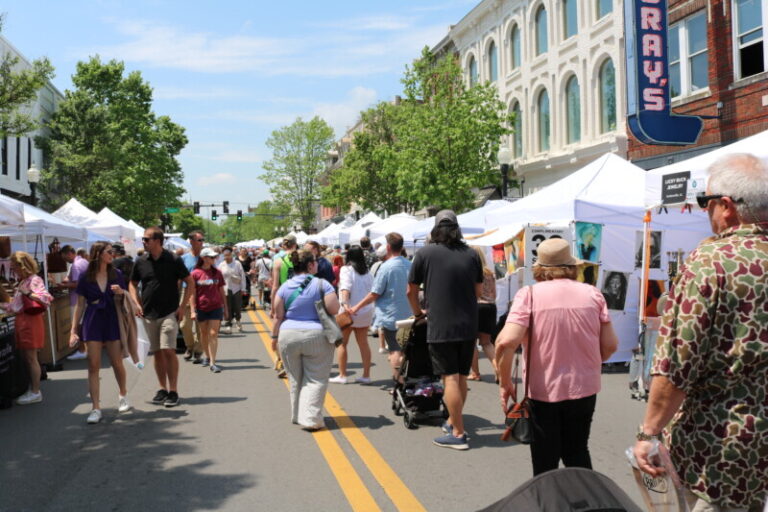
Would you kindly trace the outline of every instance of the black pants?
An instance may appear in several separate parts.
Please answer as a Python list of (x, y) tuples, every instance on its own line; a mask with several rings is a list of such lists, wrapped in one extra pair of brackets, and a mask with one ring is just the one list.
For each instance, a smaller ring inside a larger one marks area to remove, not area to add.
[(241, 318), (242, 302), (241, 296), (241, 292), (234, 293), (227, 289), (227, 297), (229, 317), (225, 320), (224, 325), (227, 326), (232, 326), (233, 320), (240, 322)]
[(561, 459), (566, 467), (580, 467), (592, 469), (588, 445), (591, 424), (596, 402), (596, 394), (584, 398), (551, 403), (531, 400), (532, 414), (534, 422), (533, 440), (530, 446), (534, 476), (557, 468)]

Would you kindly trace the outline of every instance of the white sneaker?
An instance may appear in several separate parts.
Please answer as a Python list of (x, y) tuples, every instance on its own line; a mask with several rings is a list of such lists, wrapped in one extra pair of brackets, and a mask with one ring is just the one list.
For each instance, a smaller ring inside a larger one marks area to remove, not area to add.
[(330, 384), (331, 383), (338, 384), (347, 384), (348, 380), (347, 381), (347, 377), (339, 375), (337, 376), (329, 379)]
[(390, 352), (385, 348), (381, 347), (378, 349), (378, 353), (381, 354), (387, 354)]
[(98, 409), (93, 409), (87, 418), (87, 424), (96, 424), (100, 422), (102, 418), (102, 414), (100, 410)]
[(231, 334), (231, 326), (224, 326), (222, 329), (222, 333), (225, 334)]
[(84, 351), (82, 352), (78, 351), (74, 352), (74, 353), (67, 357), (67, 360), (82, 360), (87, 358), (87, 353)]
[(121, 413), (128, 412), (132, 407), (127, 399), (127, 397), (123, 396), (119, 396), (119, 403), (118, 412)]
[(16, 405), (27, 405), (37, 403), (42, 401), (42, 393), (40, 392), (34, 393), (29, 390), (15, 400)]
[(238, 320), (238, 322), (236, 322), (237, 331), (240, 333), (244, 332), (241, 324)]
[(371, 383), (371, 379), (370, 378), (362, 377), (358, 377), (355, 381), (356, 383), (364, 385), (367, 385)]

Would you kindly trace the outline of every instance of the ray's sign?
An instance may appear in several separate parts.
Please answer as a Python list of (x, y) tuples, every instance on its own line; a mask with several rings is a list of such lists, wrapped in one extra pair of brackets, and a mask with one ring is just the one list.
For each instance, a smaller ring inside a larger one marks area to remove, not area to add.
[(667, 34), (667, 0), (627, 0), (625, 4), (625, 26), (628, 110), (628, 126), (637, 139), (646, 144), (667, 145), (688, 145), (696, 142), (703, 128), (701, 117), (673, 114), (670, 105), (670, 94)]

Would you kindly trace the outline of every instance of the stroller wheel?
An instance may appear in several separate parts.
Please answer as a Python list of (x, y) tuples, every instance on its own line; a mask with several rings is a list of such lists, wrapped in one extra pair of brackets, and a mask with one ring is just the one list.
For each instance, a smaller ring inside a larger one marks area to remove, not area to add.
[(415, 429), (416, 427), (414, 415), (411, 411), (406, 410), (403, 417), (404, 421), (404, 424), (407, 429)]
[(394, 414), (398, 416), (402, 414), (402, 410), (399, 401), (395, 395), (393, 398), (392, 405), (392, 409), (394, 412)]

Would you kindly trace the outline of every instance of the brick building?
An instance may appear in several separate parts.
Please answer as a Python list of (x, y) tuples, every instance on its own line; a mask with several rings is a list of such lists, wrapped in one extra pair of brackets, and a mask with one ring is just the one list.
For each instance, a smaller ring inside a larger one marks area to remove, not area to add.
[(764, 36), (768, 18), (768, 0), (668, 0), (669, 50), (672, 108), (674, 113), (705, 116), (703, 130), (696, 144), (688, 146), (658, 146), (641, 144), (630, 132), (628, 143), (628, 158), (639, 167), (651, 169), (686, 159), (768, 129), (768, 39)]

